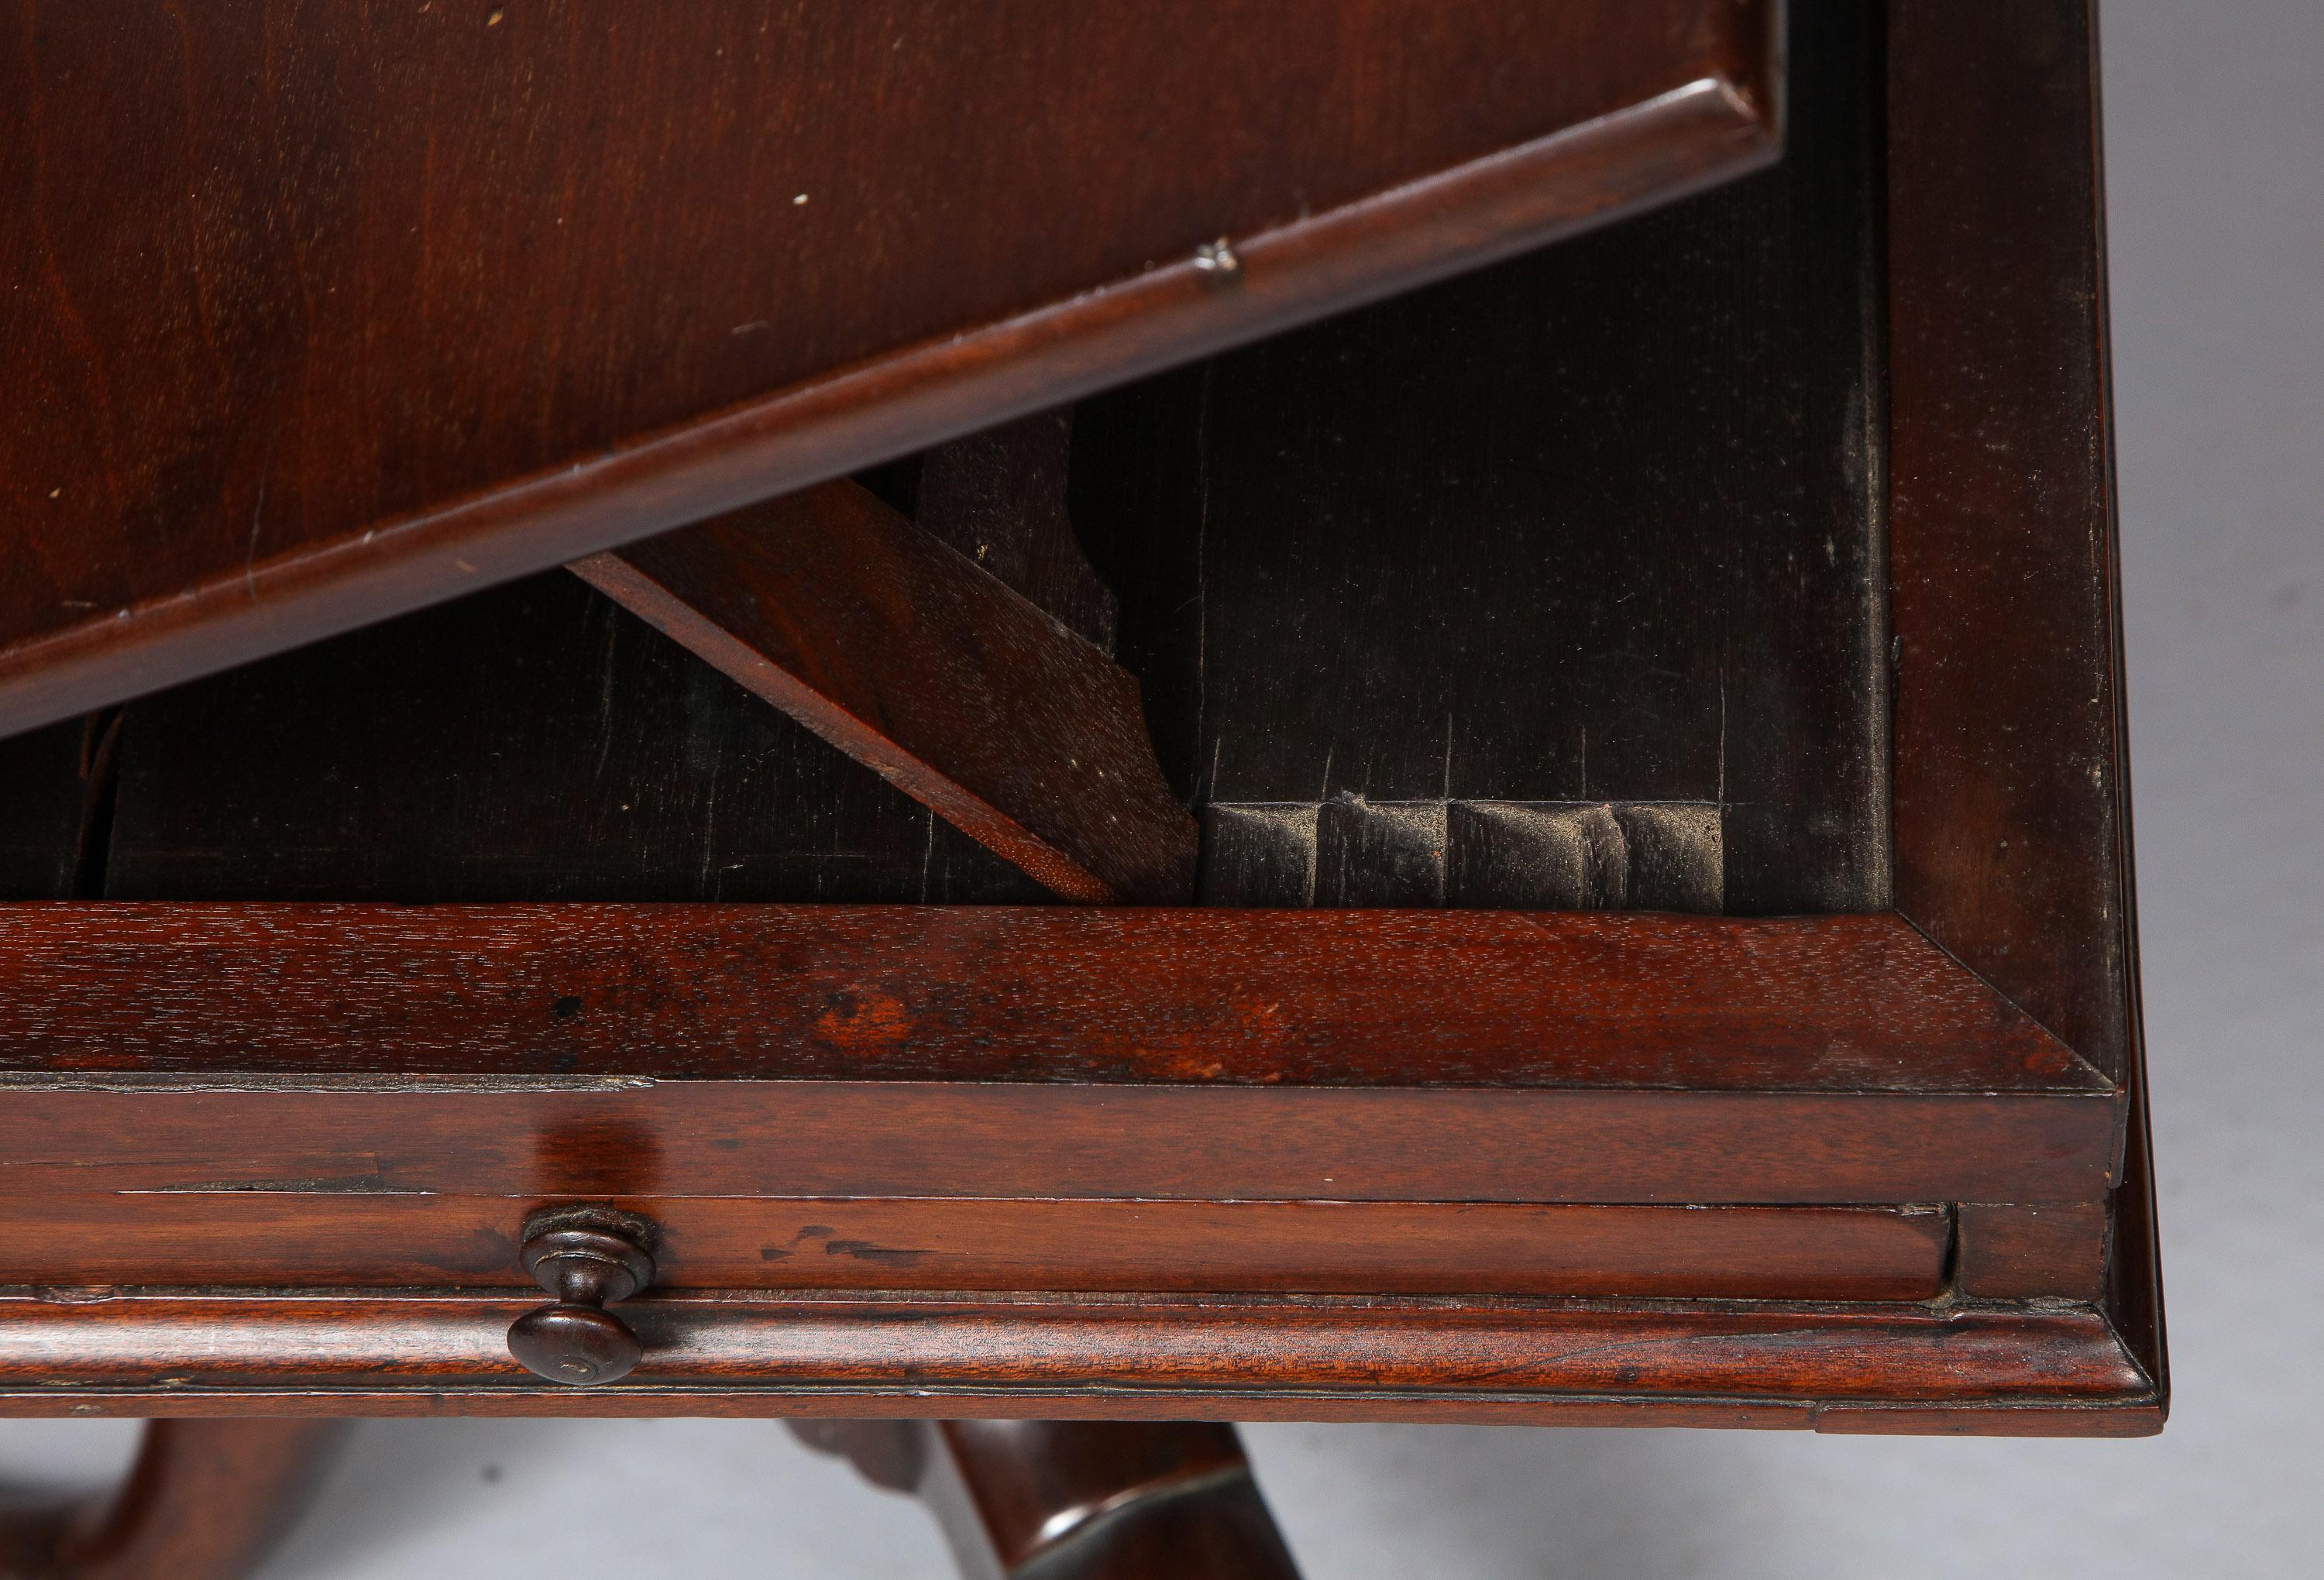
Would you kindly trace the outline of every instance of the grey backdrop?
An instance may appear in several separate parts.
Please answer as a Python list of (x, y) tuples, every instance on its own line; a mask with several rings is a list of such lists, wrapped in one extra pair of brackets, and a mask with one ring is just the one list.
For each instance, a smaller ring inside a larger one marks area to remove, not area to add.
[[(2324, 1398), (2314, 1351), (2324, 1337), (2323, 1079), (2315, 1048), (2324, 996), (2324, 0), (2107, 0), (2104, 46), (2123, 528), (2142, 925), (2176, 1411), (2163, 1438), (2132, 1443), (1822, 1438), (1794, 1434), (1263, 1426), (1248, 1434), (1265, 1486), (1312, 1580), (1461, 1576), (1920, 1577), (1997, 1573), (2144, 1576), (2324, 1575), (2324, 1509), (2314, 1496)], [(913, 1502), (869, 1490), (770, 1423), (385, 1423), (364, 1427), (317, 1514), (268, 1572), (271, 1580), (430, 1580), (445, 1575), (901, 1576), (948, 1574), (938, 1542)], [(126, 1455), (131, 1428), (109, 1423), (0, 1423), (0, 1480), (101, 1478)]]

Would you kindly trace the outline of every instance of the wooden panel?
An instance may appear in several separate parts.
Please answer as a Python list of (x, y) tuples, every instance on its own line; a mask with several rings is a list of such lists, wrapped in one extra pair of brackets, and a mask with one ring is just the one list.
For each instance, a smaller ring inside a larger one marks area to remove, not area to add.
[(946, 0), (785, 8), (724, 0), (641, 15), (621, 0), (386, 8), (244, 0), (193, 31), (161, 0), (58, 11), (18, 0), (0, 69), (0, 274), (42, 285), (7, 297), (0, 345), (15, 374), (0, 441), (8, 530), (0, 544), (0, 730), (17, 729), (705, 517), (1549, 237), (1771, 159), (1775, 96), (1768, 5), (1719, 0), (1336, 0), (1149, 11), (1016, 0), (964, 12)]
[(1143, 1198), (1654, 1203), (1833, 1203), (2015, 1199), (2096, 1200), (2109, 1189), (2119, 1110), (2108, 1093), (1803, 1093), (1371, 1089), (884, 1081), (589, 1080), (568, 1078), (266, 1077), (226, 1073), (207, 1077), (71, 1075), (0, 1079), (0, 1196), (133, 1189), (406, 1191), (588, 1197), (659, 1195)]
[[(663, 1229), (657, 1287), (670, 1289), (1047, 1290), (1560, 1295), (1908, 1300), (1933, 1299), (1941, 1286), (1950, 1222), (1941, 1209), (1681, 1208), (1466, 1204), (761, 1199), (622, 1197), (617, 1205), (649, 1217)], [(532, 1288), (517, 1258), (516, 1231), (540, 1200), (526, 1198), (244, 1192), (0, 1197), (12, 1282), (60, 1286), (102, 1285)]]
[(1285, 1087), (1491, 1085), (1842, 1092), (2083, 1093), (2110, 1089), (2060, 1043), (1891, 915), (1753, 921), (1648, 914), (965, 907), (167, 905), (33, 904), (0, 909), (0, 1068), (23, 1071), (556, 1074), (903, 1080), (1165, 1081)]
[(1028, 903), (1046, 897), (1039, 886), (571, 576), (558, 571), (130, 704), (120, 743), (121, 781), (105, 892), (124, 898), (441, 901), (685, 900)]
[(63, 898), (73, 895), (84, 856), (82, 831), (91, 806), (96, 745), (84, 721), (74, 720), (0, 742), (0, 899)]
[(1167, 768), (1202, 802), (1230, 804), (1694, 801), (1720, 806), (1727, 826), (1726, 904), (1743, 914), (1868, 909), (1887, 903), (1886, 685), (1880, 546), (1878, 26), (1875, 7), (1819, 2), (1791, 6), (1789, 119), (1781, 166), (1652, 217), (1220, 358), (1202, 371), (1084, 402), (1075, 414), (1075, 512), (1093, 556), (1124, 600), (1120, 656), (1144, 680)]
[(622, 1308), (649, 1346), (647, 1363), (622, 1383), (567, 1390), (533, 1379), (507, 1356), (503, 1335), (522, 1298), (322, 1297), (124, 1297), (60, 1302), (0, 1295), (0, 1410), (19, 1414), (200, 1411), (263, 1397), (270, 1410), (347, 1413), (1032, 1415), (1141, 1419), (1425, 1419), (1807, 1427), (1835, 1405), (1894, 1401), (2001, 1411), (2076, 1412), (2080, 1431), (2153, 1429), (2153, 1392), (2099, 1316), (2085, 1311), (2028, 1313), (1898, 1307), (1602, 1307), (1237, 1301), (1092, 1303), (646, 1298)]
[(2048, 1296), (2095, 1303), (2104, 1293), (2110, 1215), (2108, 1203), (2100, 1202), (2017, 1206), (1964, 1204), (1959, 1208), (1956, 1281), (1962, 1293), (1974, 1298), (2007, 1300)]
[(1098, 649), (851, 482), (844, 481), (574, 564), (583, 579), (1062, 896), (1086, 903), (1185, 904), (1193, 898), (1197, 826), (1161, 778), (1140, 713), (1138, 684)]
[(1890, 104), (1892, 601), (1898, 654), (1895, 702), (1897, 905), (1934, 938), (2117, 1079), (2126, 1075), (2128, 920), (2126, 817), (2094, 68), (2089, 0), (2038, 0), (2010, 5), (1944, 0), (1892, 8)]
[(1012, 588), (1066, 627), (1111, 655), (1113, 649), (1119, 601), (1096, 574), (1079, 546), (1069, 502), (1073, 409), (1068, 408), (1028, 417), (952, 441), (912, 460), (917, 468), (909, 507), (897, 506), (919, 527)]

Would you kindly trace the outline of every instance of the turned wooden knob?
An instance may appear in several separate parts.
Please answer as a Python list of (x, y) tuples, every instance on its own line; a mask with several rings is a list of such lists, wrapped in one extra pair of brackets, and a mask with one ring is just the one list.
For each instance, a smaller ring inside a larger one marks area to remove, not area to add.
[(653, 1252), (659, 1235), (651, 1221), (606, 1208), (580, 1207), (547, 1209), (526, 1220), (521, 1255), (525, 1271), (556, 1300), (518, 1318), (507, 1334), (510, 1351), (529, 1370), (553, 1382), (579, 1386), (610, 1382), (628, 1374), (642, 1357), (642, 1346), (630, 1326), (604, 1308), (648, 1288), (656, 1273)]

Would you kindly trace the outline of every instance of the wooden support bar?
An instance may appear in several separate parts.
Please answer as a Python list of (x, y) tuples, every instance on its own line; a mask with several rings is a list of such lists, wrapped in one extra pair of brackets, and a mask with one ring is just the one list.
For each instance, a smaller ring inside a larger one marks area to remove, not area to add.
[(595, 587), (1066, 898), (1087, 903), (1184, 904), (1193, 896), (1198, 828), (1163, 779), (1140, 711), (1138, 683), (1096, 648), (853, 482), (839, 482), (574, 564), (572, 568)]
[(846, 1457), (874, 1484), (917, 1494), (935, 1515), (968, 1580), (1010, 1580), (1038, 1575), (1049, 1580), (1170, 1580), (1191, 1575), (1212, 1580), (1297, 1580), (1290, 1556), (1261, 1498), (1234, 1430), (1224, 1423), (963, 1419), (945, 1421), (794, 1421), (792, 1430), (813, 1447)]
[(302, 1514), (331, 1457), (343, 1424), (327, 1419), (156, 1420), (148, 1426), (139, 1456), (122, 1487), (95, 1503), (8, 1515), (0, 1520), (0, 1577), (21, 1580), (240, 1580), (251, 1574)]

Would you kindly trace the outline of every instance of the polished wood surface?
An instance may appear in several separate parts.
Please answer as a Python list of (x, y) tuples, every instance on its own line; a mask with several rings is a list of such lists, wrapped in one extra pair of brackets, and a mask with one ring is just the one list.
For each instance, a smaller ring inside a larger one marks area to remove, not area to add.
[(639, 1293), (657, 1282), (656, 1250), (663, 1239), (661, 1227), (648, 1217), (594, 1204), (548, 1208), (527, 1217), (517, 1258), (527, 1275), (553, 1297), (552, 1302), (515, 1319), (507, 1334), (510, 1354), (536, 1374), (565, 1385), (602, 1385), (627, 1375), (643, 1356), (641, 1342), (623, 1318), (605, 1308)]
[(1092, 645), (855, 483), (844, 481), (575, 564), (583, 579), (1065, 898), (1091, 904), (1185, 904), (1194, 897), (1197, 825), (1164, 782), (1142, 720), (1137, 682)]
[(942, 1081), (788, 1081), (490, 1077), (108, 1076), (84, 1073), (0, 1081), (0, 1196), (108, 1190), (337, 1190), (575, 1197), (668, 1194), (830, 1197), (1802, 1204), (2100, 1199), (2115, 1185), (2122, 1109), (2106, 1092), (1909, 1093), (1233, 1087)]
[(1957, 1208), (1958, 1242), (1954, 1255), (1953, 1281), (1961, 1294), (1977, 1299), (2054, 1298), (2096, 1302), (2104, 1295), (2109, 1249), (2110, 1211), (2107, 1202), (2027, 1205), (1962, 1204)]
[[(1057, 412), (1080, 372), (983, 407), (978, 421), (1044, 404), (1053, 421), (864, 474), (863, 487), (1087, 636), (1108, 629), (1061, 550), (1059, 518), (1112, 589), (1113, 657), (1138, 680), (1163, 776), (1205, 824), (1204, 900), (1359, 910), (856, 909), (862, 902), (1038, 900), (1019, 874), (567, 576), (529, 583), (133, 705), (38, 753), (25, 803), (76, 851), (25, 867), (23, 890), (98, 902), (0, 914), (14, 1067), (0, 1068), (0, 1200), (76, 1216), (25, 1236), (69, 1281), (0, 1298), (6, 1409), (929, 1414), (1483, 1419), (2114, 1434), (2154, 1429), (2167, 1397), (2145, 1168), (2119, 749), (2085, 728), (2120, 671), (2084, 617), (2113, 598), (2101, 501), (2075, 483), (2060, 515), (1992, 455), (1961, 369), (2103, 367), (2095, 296), (2095, 177), (1963, 196), (1944, 130), (1972, 99), (1978, 170), (2089, 133), (2084, 0), (1980, 14), (1941, 37), (1836, 1), (1795, 8), (1789, 160), (1696, 206)], [(503, 1335), (529, 1305), (503, 1268), (525, 1213), (573, 1201), (665, 1212), (694, 1283), (626, 1303), (645, 1355), (604, 1390), (560, 1390), (517, 1368)], [(573, 501), (710, 515), (740, 501), (669, 482), (687, 456), (758, 465), (786, 396), (687, 437), (650, 440), (522, 491), (544, 541)], [(2102, 381), (2012, 390), (2029, 454), (2105, 428)], [(1222, 311), (1266, 289), (1265, 244), (1234, 245), (1182, 277)], [(1047, 521), (1049, 572), (982, 527), (1004, 495)], [(410, 528), (473, 547), (503, 494)], [(2072, 596), (2038, 608), (1987, 585), (2010, 569)], [(2015, 247), (2050, 290), (1977, 285)], [(658, 908), (701, 899), (853, 902), (824, 908)], [(1946, 99), (1945, 84), (1989, 69), (2017, 87)], [(2046, 899), (2027, 872), (2113, 875)], [(239, 1236), (285, 1239), (271, 1280)]]
[(0, 1576), (7, 1580), (245, 1580), (305, 1510), (343, 1432), (338, 1421), (255, 1419), (161, 1420), (149, 1424), (137, 1459), (121, 1489), (93, 1503), (0, 1516)]
[(1479, 1087), (1984, 1095), (2111, 1092), (2071, 1051), (1891, 914), (1759, 919), (1618, 914), (984, 907), (175, 905), (58, 904), (0, 907), (0, 1070), (27, 1072), (563, 1075), (836, 1080), (1155, 1082), (1295, 1089)]
[(191, 33), (161, 0), (60, 13), (22, 3), (0, 69), (0, 275), (39, 287), (7, 294), (0, 342), (17, 374), (0, 442), (9, 529), (0, 543), (0, 729), (19, 729), (697, 519), (1691, 190), (1771, 159), (1778, 94), (1769, 5), (1718, 0), (1356, 0), (1142, 12), (1019, 0), (964, 14), (939, 0), (790, 9), (726, 0), (641, 21), (614, 0), (499, 8), (476, 0), (386, 10), (246, 0)]
[(1986, 1430), (2134, 1434), (2161, 1424), (2155, 1387), (2102, 1315), (2089, 1309), (1927, 1305), (1342, 1300), (992, 1298), (648, 1296), (627, 1308), (647, 1357), (629, 1378), (599, 1389), (566, 1389), (533, 1377), (507, 1355), (505, 1328), (533, 1302), (521, 1297), (278, 1292), (243, 1297), (119, 1292), (67, 1300), (0, 1292), (0, 1411), (54, 1414), (63, 1386), (82, 1413), (151, 1411), (158, 1381), (173, 1377), (169, 1409), (363, 1414), (732, 1415), (1439, 1420), (1821, 1427), (1884, 1410), (1993, 1412)]
[[(1953, 1220), (1943, 1208), (1696, 1207), (1320, 1201), (1010, 1200), (946, 1198), (800, 1199), (619, 1195), (613, 1202), (660, 1226), (655, 1287), (679, 1290), (1042, 1290), (1548, 1295), (1921, 1301), (1941, 1293)], [(13, 1281), (39, 1286), (526, 1288), (516, 1239), (538, 1197), (385, 1193), (367, 1180), (352, 1180), (294, 1189), (0, 1196), (0, 1228)]]
[(0, 1092), (0, 1190), (268, 1187), (310, 1179), (465, 1193), (715, 1194), (1829, 1203), (2095, 1199), (2113, 1182), (2120, 1102), (2108, 1083), (1891, 917), (1764, 921), (1643, 915), (932, 908), (134, 906), (53, 905), (5, 912), (0, 1015), (14, 1074)]
[(919, 1496), (936, 1517), (968, 1580), (1172, 1580), (1190, 1575), (1211, 1580), (1296, 1580), (1296, 1569), (1265, 1506), (1233, 1429), (1222, 1424), (971, 1420), (929, 1422), (796, 1421), (793, 1431), (812, 1447), (847, 1457), (873, 1484)]
[(1895, 631), (1895, 837), (1897, 906), (1944, 946), (2120, 1082), (2128, 1079), (2133, 951), (2127, 803), (2092, 0), (2006, 5), (1944, 0), (1892, 7), (1890, 240), (1891, 602)]

